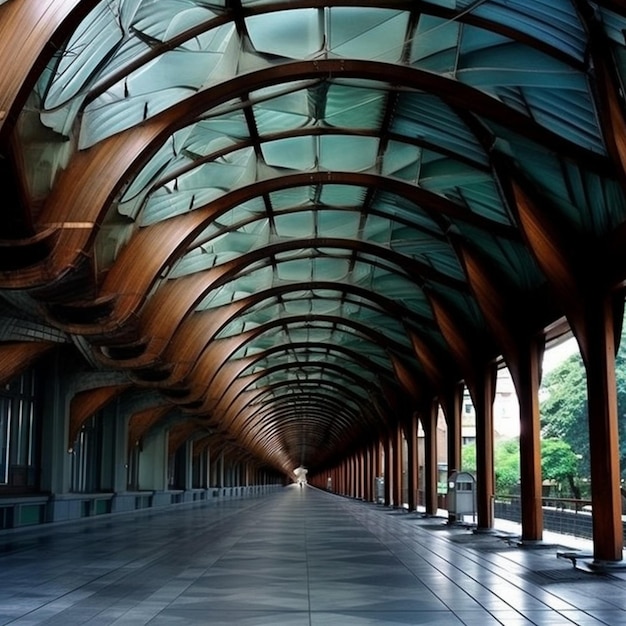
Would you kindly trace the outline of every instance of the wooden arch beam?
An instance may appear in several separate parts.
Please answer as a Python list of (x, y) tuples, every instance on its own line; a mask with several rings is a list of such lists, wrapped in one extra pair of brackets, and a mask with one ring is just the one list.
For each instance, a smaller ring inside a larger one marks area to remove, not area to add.
[[(201, 359), (196, 364), (193, 377), (199, 384), (197, 397), (203, 396), (208, 389), (212, 387), (218, 390), (217, 396), (226, 388), (231, 379), (232, 373), (224, 367), (236, 352), (258, 336), (261, 331), (254, 330), (226, 339), (214, 342), (204, 351)], [(353, 351), (341, 346), (331, 346), (322, 342), (306, 342), (304, 343), (293, 343), (277, 346), (278, 350), (292, 349), (297, 345), (317, 346), (323, 349), (332, 349), (352, 356), (352, 360), (356, 360), (369, 371), (379, 371), (380, 368), (368, 359), (357, 356)], [(391, 372), (391, 364), (388, 372)], [(246, 362), (245, 367), (249, 366)]]
[[(284, 176), (249, 185), (233, 192), (205, 207), (141, 229), (132, 237), (108, 272), (98, 297), (112, 300), (112, 309), (109, 320), (90, 325), (63, 324), (62, 320), (55, 320), (56, 324), (70, 331), (97, 335), (114, 332), (140, 311), (144, 304), (150, 316), (150, 308), (160, 308), (160, 299), (151, 298), (146, 305), (146, 299), (163, 273), (187, 252), (190, 245), (210, 223), (225, 211), (238, 203), (265, 193), (318, 183), (339, 184), (374, 187), (381, 190), (404, 190), (403, 197), (430, 194), (429, 206), (445, 212), (443, 205), (453, 204), (439, 196), (422, 191), (413, 185), (374, 174), (362, 174), (317, 172)], [(311, 241), (326, 247), (342, 247), (368, 253), (401, 267), (405, 267), (411, 275), (456, 289), (466, 289), (462, 282), (435, 270), (431, 266), (384, 247), (367, 242), (338, 238), (317, 238)], [(186, 311), (195, 299), (199, 299), (207, 292), (209, 280), (225, 280), (228, 275), (234, 274), (245, 260), (251, 262), (264, 256), (293, 248), (295, 241), (284, 241), (251, 251), (234, 260), (202, 273), (200, 277), (190, 277), (175, 280), (165, 293), (178, 292), (180, 298), (189, 288), (188, 282), (196, 286), (177, 307)], [(455, 206), (459, 220), (472, 221), (472, 213)], [(509, 237), (518, 237), (514, 228), (503, 227)], [(480, 219), (482, 228), (491, 229), (498, 228), (491, 221), (488, 225)], [(136, 263), (137, 258), (145, 259), (141, 265)], [(184, 302), (190, 303), (185, 310)]]
[(0, 343), (0, 385), (7, 384), (14, 378), (24, 372), (38, 360), (51, 350), (60, 344), (52, 342), (25, 341), (23, 342), (14, 342)]
[[(3, 69), (0, 75), (0, 141), (4, 140), (7, 133), (12, 132), (20, 111), (40, 74), (49, 60), (85, 16), (98, 4), (99, 0), (38, 0), (34, 2), (27, 0), (13, 0), (0, 6), (0, 57)], [(11, 59), (18, 62), (7, 62)]]
[[(194, 276), (184, 283), (184, 289), (176, 289), (161, 300), (159, 306), (151, 306), (149, 310), (155, 312), (154, 318), (145, 310), (142, 316), (138, 332), (146, 341), (145, 353), (129, 358), (114, 358), (108, 347), (102, 348), (104, 352), (96, 353), (100, 362), (107, 366), (135, 368), (147, 366), (155, 363), (157, 359), (179, 366), (195, 362), (207, 344), (215, 338), (223, 328), (250, 309), (264, 300), (287, 295), (294, 292), (302, 291), (302, 283), (284, 284), (259, 291), (233, 303), (205, 311), (191, 311), (193, 305), (187, 303), (188, 294), (196, 289), (196, 282), (203, 282)], [(312, 292), (317, 290), (334, 291), (349, 296), (354, 296), (367, 301), (371, 307), (399, 320), (412, 320), (415, 324), (436, 330), (435, 322), (413, 312), (401, 303), (366, 288), (351, 284), (328, 281), (313, 281), (306, 284), (306, 292)], [(170, 310), (174, 322), (168, 323), (167, 316), (161, 315), (168, 301), (181, 298), (185, 304), (181, 308), (182, 319), (178, 319)], [(199, 301), (199, 296), (192, 294), (194, 301)], [(158, 334), (153, 344), (151, 337)], [(177, 379), (173, 373), (172, 380)], [(162, 289), (170, 289), (167, 285)]]
[(507, 127), (512, 127), (551, 150), (572, 155), (595, 171), (606, 169), (607, 160), (568, 141), (481, 91), (442, 76), (412, 68), (379, 62), (336, 59), (322, 59), (313, 61), (296, 61), (246, 74), (200, 92), (136, 127), (107, 139), (89, 149), (74, 155), (68, 167), (60, 176), (46, 203), (40, 219), (41, 226), (54, 226), (59, 232), (57, 244), (49, 259), (44, 263), (9, 277), (6, 286), (32, 287), (45, 283), (77, 264), (78, 258), (91, 250), (98, 225), (103, 221), (112, 199), (133, 171), (137, 171), (169, 135), (209, 109), (241, 94), (282, 82), (337, 75), (344, 77), (375, 80), (434, 93), (450, 105), (470, 109), (477, 114)]
[(101, 410), (113, 400), (129, 389), (132, 385), (130, 383), (118, 385), (100, 387), (79, 392), (73, 397), (70, 403), (70, 411), (68, 441), (68, 448), (72, 448), (80, 430), (86, 420), (96, 413)]

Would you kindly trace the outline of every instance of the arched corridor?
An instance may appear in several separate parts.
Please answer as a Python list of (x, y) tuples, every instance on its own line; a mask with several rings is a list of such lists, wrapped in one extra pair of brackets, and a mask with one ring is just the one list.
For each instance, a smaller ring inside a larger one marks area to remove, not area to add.
[[(507, 367), (519, 405), (519, 505), (522, 541), (529, 545), (544, 539), (542, 435), (539, 395), (545, 349), (573, 335), (584, 369), (585, 409), (578, 418), (588, 440), (589, 513), (595, 566), (617, 569), (624, 559), (622, 480), (626, 479), (625, 419), (618, 411), (615, 358), (623, 332), (626, 285), (626, 0), (0, 0), (0, 529), (7, 532), (59, 522), (103, 528), (114, 513), (170, 516), (166, 507), (207, 507), (267, 495), (271, 503), (300, 467), (310, 485), (356, 499), (435, 515), (452, 472), (461, 469), (464, 392), (475, 415), (475, 507), (477, 531), (488, 535), (494, 528), (496, 491), (494, 408), (497, 370)], [(304, 487), (302, 501), (343, 502)], [(446, 424), (447, 438), (439, 440), (438, 419)], [(445, 446), (445, 469), (437, 454)]]

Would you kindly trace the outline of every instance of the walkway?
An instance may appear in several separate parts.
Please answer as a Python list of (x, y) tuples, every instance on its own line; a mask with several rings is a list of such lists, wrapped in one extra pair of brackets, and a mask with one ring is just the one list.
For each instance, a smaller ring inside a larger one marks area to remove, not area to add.
[(117, 625), (304, 626), (402, 625), (471, 626), (572, 625), (626, 625), (626, 574), (598, 575), (574, 569), (568, 560), (557, 559), (555, 545), (522, 549), (500, 537), (473, 534), (462, 528), (449, 528), (441, 518), (425, 518), (294, 486), (260, 499), (185, 506), (159, 514), (125, 515), (76, 524), (0, 534), (0, 624)]

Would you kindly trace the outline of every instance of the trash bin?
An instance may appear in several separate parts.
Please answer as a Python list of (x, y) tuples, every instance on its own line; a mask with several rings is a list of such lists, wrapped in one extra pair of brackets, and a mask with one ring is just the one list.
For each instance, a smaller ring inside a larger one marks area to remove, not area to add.
[(374, 487), (375, 491), (375, 502), (380, 504), (384, 504), (385, 500), (384, 481), (384, 477), (380, 476), (375, 478), (375, 483)]
[(461, 515), (471, 515), (474, 519), (476, 516), (476, 481), (474, 476), (468, 472), (453, 472), (450, 476), (448, 482), (448, 511), (459, 519)]

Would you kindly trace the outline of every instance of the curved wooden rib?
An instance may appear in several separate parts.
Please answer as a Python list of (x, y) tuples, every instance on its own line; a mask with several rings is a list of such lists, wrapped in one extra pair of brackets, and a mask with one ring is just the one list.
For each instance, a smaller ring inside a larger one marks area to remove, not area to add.
[(68, 449), (72, 448), (80, 430), (85, 421), (125, 391), (130, 388), (131, 384), (127, 384), (101, 387), (80, 392), (73, 397), (70, 404), (70, 411), (68, 441)]
[(49, 261), (49, 271), (42, 265), (39, 270), (12, 276), (6, 286), (21, 287), (36, 286), (78, 264), (78, 257), (89, 252), (95, 236), (95, 226), (103, 220), (112, 199), (132, 172), (137, 170), (171, 133), (210, 108), (239, 95), (284, 81), (330, 76), (340, 74), (346, 78), (370, 79), (431, 92), (453, 106), (470, 109), (479, 115), (516, 130), (550, 149), (572, 155), (595, 171), (605, 169), (608, 161), (567, 141), (481, 91), (442, 76), (412, 68), (379, 62), (329, 59), (292, 62), (246, 74), (201, 92), (131, 130), (116, 135), (76, 155), (59, 179), (48, 199), (40, 220), (43, 226), (56, 226), (60, 228), (59, 241)]
[(99, 0), (12, 0), (0, 6), (0, 59), (3, 59), (0, 77), (0, 139), (12, 129), (19, 111), (39, 75), (52, 55), (88, 12), (98, 4)]
[(4, 343), (0, 344), (0, 385), (4, 385), (17, 376), (28, 369), (32, 364), (49, 351), (60, 344), (52, 342), (34, 342), (18, 342)]
[(128, 443), (129, 451), (132, 447), (140, 445), (142, 440), (151, 428), (162, 420), (173, 408), (170, 404), (155, 405), (134, 413), (130, 418), (128, 428)]

